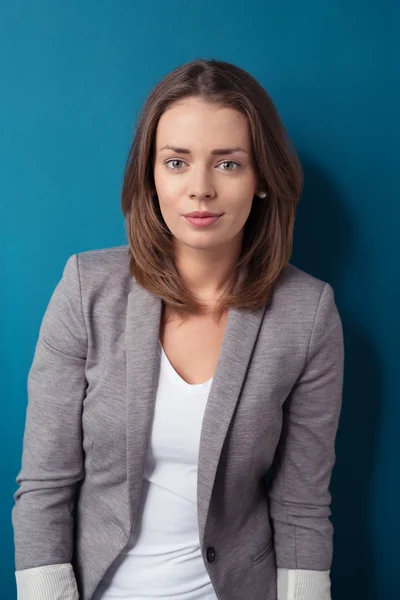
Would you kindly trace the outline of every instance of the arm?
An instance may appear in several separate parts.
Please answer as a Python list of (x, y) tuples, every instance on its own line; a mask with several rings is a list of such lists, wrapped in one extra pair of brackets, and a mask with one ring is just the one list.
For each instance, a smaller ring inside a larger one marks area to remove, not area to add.
[(79, 600), (78, 592), (75, 578), (71, 564), (57, 564), (16, 571), (17, 596), (18, 600)]
[(329, 489), (331, 474), (335, 460), (335, 441), (341, 407), (344, 359), (343, 334), (341, 320), (335, 304), (333, 288), (325, 282), (316, 311), (304, 368), (283, 406), (283, 429), (272, 467), (268, 495), (273, 526), (278, 576), (278, 600), (330, 600), (330, 586), (329, 571), (331, 567), (333, 548), (333, 527), (329, 518), (331, 497)]
[(52, 595), (53, 599), (71, 600), (76, 597), (76, 585), (71, 566), (73, 547), (73, 516), (74, 492), (77, 484), (84, 476), (82, 449), (81, 411), (86, 389), (85, 367), (87, 339), (82, 310), (78, 264), (78, 257), (74, 255), (68, 259), (61, 278), (53, 293), (42, 321), (33, 361), (28, 378), (28, 402), (23, 443), (22, 466), (16, 481), (20, 485), (14, 496), (15, 502), (12, 512), (12, 519), (14, 531), (16, 574), (21, 600), (37, 599), (38, 573), (37, 567), (41, 567), (41, 584), (39, 596), (45, 598), (48, 584), (48, 595), (52, 594), (55, 572), (61, 574), (58, 580), (59, 588), (66, 592), (62, 595)]
[(277, 596), (278, 600), (331, 600), (331, 594), (330, 571), (301, 570), (277, 568)]

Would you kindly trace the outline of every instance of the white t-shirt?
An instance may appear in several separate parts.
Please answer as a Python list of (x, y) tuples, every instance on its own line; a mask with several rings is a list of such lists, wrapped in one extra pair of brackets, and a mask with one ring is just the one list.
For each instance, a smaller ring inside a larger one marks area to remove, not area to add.
[(108, 571), (96, 591), (93, 600), (159, 600), (163, 598), (185, 600), (218, 600), (205, 567), (199, 543), (197, 508), (197, 471), (200, 437), (203, 418), (212, 379), (202, 384), (187, 384), (172, 367), (160, 343), (160, 371), (152, 430), (145, 468), (143, 486), (136, 527), (127, 545)]

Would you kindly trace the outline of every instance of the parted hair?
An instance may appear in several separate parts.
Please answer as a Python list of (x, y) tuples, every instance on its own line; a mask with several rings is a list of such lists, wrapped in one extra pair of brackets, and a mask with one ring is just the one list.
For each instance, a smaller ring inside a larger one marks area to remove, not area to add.
[(258, 81), (246, 71), (230, 63), (213, 59), (196, 59), (172, 70), (152, 89), (139, 115), (125, 169), (122, 190), (122, 204), (129, 249), (129, 272), (141, 286), (160, 297), (175, 312), (181, 315), (203, 314), (204, 307), (185, 286), (174, 261), (173, 237), (161, 214), (154, 181), (155, 140), (157, 125), (161, 116), (174, 102), (187, 97), (196, 97), (207, 102), (235, 109), (245, 115), (248, 119), (254, 165), (260, 188), (268, 193), (265, 199), (254, 196), (250, 213), (244, 227), (242, 248), (227, 291), (219, 300), (215, 312), (220, 314), (230, 307), (257, 310), (270, 300), (273, 290), (291, 258), (296, 207), (303, 188), (303, 173), (300, 161), (269, 95)]

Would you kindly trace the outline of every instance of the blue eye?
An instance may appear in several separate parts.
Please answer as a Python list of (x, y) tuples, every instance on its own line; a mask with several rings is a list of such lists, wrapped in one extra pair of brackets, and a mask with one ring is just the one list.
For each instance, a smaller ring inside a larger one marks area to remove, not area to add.
[(236, 170), (240, 167), (239, 163), (238, 163), (234, 161), (224, 161), (220, 164), (222, 165), (226, 164), (235, 165), (235, 168), (229, 169), (221, 169), (224, 170), (229, 171)]
[[(184, 161), (183, 161), (179, 159), (170, 159), (164, 162), (167, 169), (172, 170), (178, 171), (182, 169), (183, 167)], [(218, 165), (218, 169), (222, 165), (229, 165), (233, 168), (223, 168), (220, 170), (227, 171), (232, 171), (236, 170), (240, 168), (240, 164), (235, 161), (224, 161)], [(169, 164), (172, 163), (172, 165)]]
[(183, 163), (183, 161), (178, 159), (171, 159), (167, 161), (166, 160), (165, 164), (168, 169), (173, 170), (178, 170), (183, 167), (177, 167), (177, 168), (169, 166), (167, 165), (170, 163)]

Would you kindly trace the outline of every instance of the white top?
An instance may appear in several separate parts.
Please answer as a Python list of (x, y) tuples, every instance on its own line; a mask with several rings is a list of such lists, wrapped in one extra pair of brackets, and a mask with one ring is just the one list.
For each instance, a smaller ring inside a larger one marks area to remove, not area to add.
[(173, 368), (160, 344), (160, 371), (152, 430), (145, 468), (141, 500), (137, 520), (138, 526), (116, 563), (107, 573), (92, 600), (156, 600), (176, 598), (183, 600), (217, 600), (203, 560), (199, 541), (197, 517), (197, 466), (202, 422), (212, 379), (202, 384), (191, 385), (184, 381)]
[[(201, 554), (198, 531), (197, 512), (197, 466), (202, 422), (212, 379), (204, 383), (192, 385), (184, 381), (172, 366), (160, 344), (160, 371), (152, 430), (145, 468), (141, 500), (137, 520), (137, 528), (133, 533), (127, 545), (101, 581), (92, 600), (158, 600), (165, 598), (178, 598), (182, 600), (217, 600)], [(71, 564), (39, 567), (16, 572), (18, 600), (77, 600), (78, 596)], [(329, 571), (288, 570), (277, 568), (277, 600), (331, 600)]]

